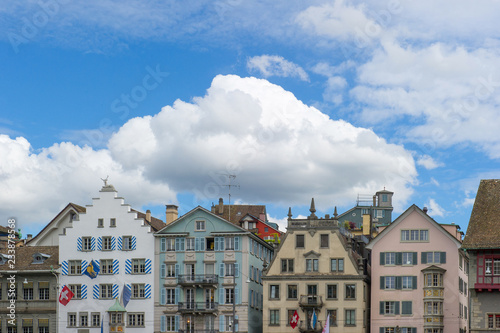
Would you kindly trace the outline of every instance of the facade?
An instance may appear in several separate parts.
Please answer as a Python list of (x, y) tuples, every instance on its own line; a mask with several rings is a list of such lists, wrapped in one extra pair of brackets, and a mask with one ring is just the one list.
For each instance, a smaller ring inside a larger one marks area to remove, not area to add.
[(156, 279), (159, 287), (155, 310), (156, 317), (155, 332), (179, 332), (183, 333), (222, 332), (241, 332), (258, 333), (262, 332), (262, 272), (265, 262), (269, 262), (273, 255), (273, 247), (249, 231), (231, 223), (201, 207), (197, 207), (169, 224), (156, 234)]
[(470, 266), (469, 287), (471, 300), (470, 309), (470, 332), (474, 333), (481, 332), (500, 332), (500, 179), (481, 180), (473, 208), (467, 232), (462, 246), (470, 256)]
[(393, 192), (385, 190), (378, 191), (373, 197), (359, 195), (356, 206), (338, 216), (339, 225), (344, 226), (346, 222), (353, 222), (357, 230), (363, 227), (363, 216), (367, 215), (371, 216), (372, 227), (376, 227), (382, 225), (387, 225), (391, 223), (392, 219), (392, 213), (393, 209), (392, 202)]
[[(87, 205), (84, 211), (73, 217), (70, 225), (62, 230), (59, 237), (61, 271), (60, 282), (61, 288), (67, 286), (75, 295), (65, 307), (59, 303), (58, 310), (59, 332), (77, 333), (90, 332), (101, 332), (101, 324), (105, 332), (152, 332), (154, 324), (154, 276), (153, 272), (154, 262), (154, 238), (153, 234), (156, 229), (150, 214), (140, 214), (125, 203), (123, 198), (117, 196), (117, 191), (105, 182), (97, 198), (92, 199), (92, 205)], [(129, 290), (131, 297), (125, 308), (116, 302), (125, 287)], [(92, 278), (85, 273), (100, 270), (96, 277)]]
[[(0, 332), (28, 332), (51, 333), (56, 332), (56, 309), (58, 296), (57, 277), (54, 271), (58, 266), (58, 246), (38, 246), (36, 247), (21, 247), (15, 249), (15, 263), (13, 268), (9, 266), (13, 261), (9, 262), (10, 256), (0, 253), (0, 274), (2, 278), (0, 284)], [(13, 326), (10, 321), (11, 299), (15, 299), (15, 322)], [(12, 275), (16, 278), (11, 279)]]
[(249, 214), (248, 214), (239, 221), (241, 227), (245, 229), (249, 230), (262, 239), (271, 244), (279, 245), (282, 232), (278, 228), (276, 224), (272, 223), (267, 223)]
[[(285, 332), (320, 333), (325, 325), (330, 325), (330, 329), (336, 332), (360, 333), (369, 331), (369, 292), (370, 281), (367, 262), (360, 254), (362, 249), (351, 234), (341, 226), (336, 218), (325, 217), (321, 219), (315, 215), (314, 202), (312, 200), (310, 214), (306, 219), (293, 219), (289, 211), (287, 232), (283, 237), (278, 251), (264, 275), (264, 294), (263, 331), (271, 333)], [(298, 325), (294, 330), (290, 326), (290, 320), (296, 310), (299, 316)], [(317, 322), (314, 326), (310, 319), (316, 314)], [(327, 314), (330, 314), (330, 322), (326, 323)]]
[(367, 248), (372, 250), (371, 327), (371, 332), (390, 333), (453, 333), (466, 331), (468, 320), (468, 295), (467, 291), (468, 277), (467, 272), (468, 260), (465, 252), (460, 249), (462, 234), (456, 225), (440, 225), (417, 206), (413, 205), (368, 244)]

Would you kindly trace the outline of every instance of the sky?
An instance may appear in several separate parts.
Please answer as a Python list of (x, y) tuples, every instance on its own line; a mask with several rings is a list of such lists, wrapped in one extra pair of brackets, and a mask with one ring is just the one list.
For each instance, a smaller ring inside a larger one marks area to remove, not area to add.
[(440, 223), (457, 223), (465, 233), (480, 179), (500, 178), (500, 20), (500, 1), (401, 1), (292, 1), (194, 0), (190, 1), (122, 0), (3, 0), (0, 11), (0, 217), (4, 226), (13, 217), (24, 234), (36, 234), (70, 202), (85, 206), (98, 196), (105, 177), (135, 210), (151, 210), (153, 215), (164, 220), (166, 204), (178, 204), (180, 216), (199, 205), (208, 209), (222, 197), (228, 202), (230, 185), (231, 203), (267, 205), (268, 218), (284, 231), (289, 206), (294, 217), (307, 216), (311, 198), (315, 198), (316, 215), (332, 214), (335, 206), (340, 213), (354, 206), (359, 195), (372, 195), (384, 188), (393, 192), (394, 219), (413, 204), (430, 209), (428, 214)]

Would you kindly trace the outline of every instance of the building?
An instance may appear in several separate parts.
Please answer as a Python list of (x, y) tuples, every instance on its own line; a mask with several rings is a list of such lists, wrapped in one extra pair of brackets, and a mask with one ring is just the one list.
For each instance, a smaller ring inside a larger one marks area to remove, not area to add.
[(352, 222), (357, 230), (365, 227), (366, 223), (362, 223), (364, 222), (363, 216), (369, 215), (371, 218), (372, 228), (383, 225), (387, 225), (391, 223), (392, 219), (392, 210), (393, 212), (392, 202), (393, 192), (385, 190), (386, 189), (379, 191), (374, 195), (372, 197), (368, 195), (358, 195), (358, 198), (356, 202), (356, 206), (337, 216), (340, 226), (346, 226), (346, 223)]
[(473, 333), (480, 332), (500, 332), (500, 180), (496, 179), (481, 180), (476, 197), (466, 235), (462, 246), (470, 256), (470, 268), (469, 285), (471, 302), (470, 307), (470, 326), (469, 331)]
[[(0, 252), (2, 252), (8, 248), (9, 230), (11, 230), (10, 228), (2, 226), (0, 226)], [(11, 232), (11, 235), (13, 232), (14, 238), (11, 238), (11, 242), (12, 240), (18, 247), (20, 244), (20, 231)]]
[[(315, 216), (314, 198), (311, 203), (310, 214), (306, 219), (293, 219), (289, 209), (287, 233), (283, 236), (277, 253), (266, 270), (263, 278), (264, 286), (263, 332), (273, 333), (297, 331), (303, 333), (320, 333), (325, 325), (330, 325), (335, 332), (356, 333), (369, 332), (369, 288), (370, 284), (369, 267), (366, 260), (360, 255), (361, 248), (355, 238), (339, 224), (338, 220), (327, 215), (323, 218)], [(293, 330), (290, 326), (290, 320), (296, 310), (299, 316), (298, 326)], [(312, 324), (311, 319), (316, 314), (317, 319), (316, 326)], [(330, 314), (330, 322), (326, 323), (327, 314)]]
[(465, 332), (467, 328), (468, 310), (467, 277), (467, 255), (460, 249), (462, 234), (456, 225), (440, 225), (423, 210), (413, 205), (400, 216), (367, 245), (372, 252), (371, 325), (371, 332), (390, 333), (448, 333)]
[[(239, 332), (262, 333), (262, 272), (265, 262), (269, 262), (273, 255), (273, 247), (252, 233), (199, 206), (179, 218), (167, 218), (167, 226), (155, 234), (156, 238), (156, 247), (155, 254), (157, 265), (157, 280), (159, 298), (156, 303), (155, 313), (158, 320), (154, 331), (159, 332), (199, 333), (204, 332)], [(175, 217), (174, 208), (170, 204), (167, 208), (167, 216)]]
[[(156, 230), (157, 219), (152, 219), (149, 213), (141, 214), (134, 210), (119, 197), (114, 187), (105, 183), (97, 198), (92, 198), (92, 204), (86, 206), (84, 210), (80, 209), (77, 215), (73, 216), (65, 214), (60, 225), (67, 225), (60, 233), (58, 242), (60, 247), (59, 259), (61, 264), (60, 286), (67, 286), (75, 295), (65, 307), (60, 303), (58, 309), (59, 323), (59, 332), (77, 333), (90, 332), (100, 332), (102, 324), (105, 332), (152, 332), (154, 328), (154, 276), (153, 272), (154, 262), (154, 238), (153, 234)], [(117, 300), (125, 288), (130, 292), (131, 297), (128, 305), (120, 305)], [(51, 239), (51, 231), (42, 231), (42, 235), (33, 239), (30, 243), (39, 238)], [(58, 230), (49, 226), (48, 230)]]
[[(25, 247), (15, 248), (15, 260), (9, 261), (11, 255), (6, 252), (0, 253), (0, 301), (0, 332), (28, 332), (51, 333), (56, 332), (56, 311), (58, 295), (57, 276), (53, 271), (58, 268), (58, 246), (38, 246), (36, 247)], [(9, 315), (12, 307), (10, 299), (15, 299), (15, 325), (11, 325)], [(9, 266), (14, 262), (14, 267)]]

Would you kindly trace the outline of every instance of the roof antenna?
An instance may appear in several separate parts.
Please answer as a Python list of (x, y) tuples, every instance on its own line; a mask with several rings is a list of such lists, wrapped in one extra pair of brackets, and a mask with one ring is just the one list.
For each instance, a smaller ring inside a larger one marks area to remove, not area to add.
[(231, 201), (231, 187), (235, 187), (240, 188), (240, 185), (233, 185), (232, 182), (236, 177), (236, 175), (232, 174), (222, 174), (228, 177), (229, 184), (227, 185), (220, 185), (218, 186), (224, 187), (228, 187), (228, 200), (229, 198), (228, 205), (229, 206), (228, 209), (229, 213), (228, 217), (228, 221), (231, 222), (230, 218), (231, 216), (231, 207), (230, 209)]

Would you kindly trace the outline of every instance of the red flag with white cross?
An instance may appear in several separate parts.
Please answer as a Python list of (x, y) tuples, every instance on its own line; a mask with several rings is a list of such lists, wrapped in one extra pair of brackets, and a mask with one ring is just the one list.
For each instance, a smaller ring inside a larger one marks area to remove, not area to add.
[(293, 315), (290, 320), (290, 325), (292, 328), (293, 329), (297, 326), (299, 318), (299, 316), (296, 310), (295, 311)]
[(66, 286), (64, 286), (59, 296), (59, 302), (65, 306), (67, 305), (74, 295), (74, 293)]

